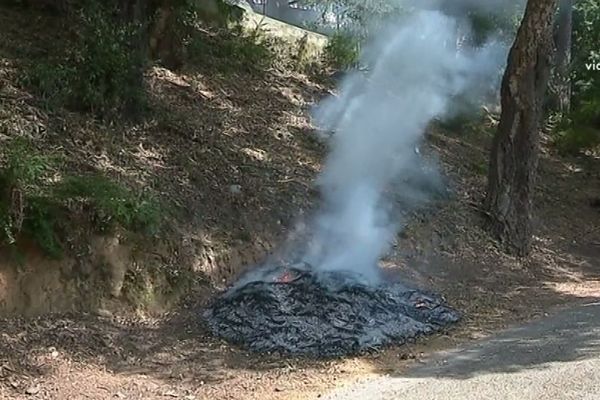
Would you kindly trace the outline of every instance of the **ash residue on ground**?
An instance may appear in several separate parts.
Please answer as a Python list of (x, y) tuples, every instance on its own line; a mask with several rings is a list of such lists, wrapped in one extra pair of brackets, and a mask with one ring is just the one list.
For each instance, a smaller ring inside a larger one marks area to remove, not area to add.
[(460, 317), (459, 313), (448, 306), (441, 297), (420, 290), (408, 288), (398, 283), (392, 284), (366, 285), (354, 276), (338, 272), (314, 274), (310, 269), (278, 268), (266, 272), (260, 280), (248, 280), (244, 284), (235, 286), (217, 299), (204, 313), (204, 318), (215, 335), (257, 352), (276, 352), (317, 357), (331, 357), (354, 354), (373, 349), (389, 344), (400, 344), (412, 341), (419, 337), (437, 332), (458, 321)]

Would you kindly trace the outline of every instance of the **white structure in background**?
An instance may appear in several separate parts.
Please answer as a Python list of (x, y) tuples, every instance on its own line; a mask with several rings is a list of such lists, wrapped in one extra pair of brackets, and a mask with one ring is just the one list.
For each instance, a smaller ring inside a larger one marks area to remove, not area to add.
[(246, 0), (255, 12), (259, 13), (278, 20), (304, 28), (309, 28), (324, 33), (332, 31), (324, 26), (326, 25), (335, 27), (335, 15), (329, 12), (323, 12), (326, 10), (321, 10), (314, 6), (309, 6), (301, 0)]

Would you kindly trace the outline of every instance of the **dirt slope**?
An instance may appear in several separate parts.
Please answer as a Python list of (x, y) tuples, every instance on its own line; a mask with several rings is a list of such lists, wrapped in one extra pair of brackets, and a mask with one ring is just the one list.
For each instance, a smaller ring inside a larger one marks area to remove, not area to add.
[[(46, 55), (48, 42), (61, 40), (60, 19), (16, 8), (1, 7), (0, 22), (3, 40), (0, 44), (0, 147), (16, 137), (30, 138), (41, 151), (59, 155), (66, 161), (61, 170), (82, 173), (98, 172), (133, 188), (150, 192), (163, 203), (170, 222), (156, 237), (119, 242), (114, 257), (110, 248), (88, 249), (94, 235), (85, 229), (89, 224), (82, 215), (81, 230), (68, 232), (65, 241), (71, 247), (64, 262), (52, 270), (63, 270), (60, 279), (52, 275), (31, 290), (31, 295), (51, 300), (34, 302), (36, 307), (20, 307), (27, 301), (19, 296), (6, 296), (0, 302), (0, 314), (16, 310), (25, 313), (68, 310), (60, 296), (64, 291), (82, 299), (83, 309), (122, 307), (106, 293), (96, 293), (95, 287), (124, 287), (115, 296), (126, 298), (152, 297), (151, 302), (166, 306), (171, 302), (164, 293), (177, 291), (170, 278), (201, 274), (216, 283), (229, 281), (239, 274), (245, 266), (259, 261), (291, 226), (294, 219), (310, 207), (311, 183), (319, 169), (324, 147), (317, 139), (308, 121), (308, 107), (324, 94), (324, 89), (301, 75), (273, 70), (261, 72), (228, 71), (225, 75), (210, 65), (191, 66), (176, 73), (159, 67), (149, 68), (146, 79), (147, 111), (139, 120), (101, 121), (62, 109), (48, 110), (41, 99), (30, 93), (22, 83), (27, 66)], [(9, 261), (7, 253), (0, 250), (0, 291), (5, 281), (21, 287), (45, 267), (26, 250), (25, 269)], [(150, 295), (135, 292), (135, 285), (149, 288)], [(118, 282), (107, 282), (103, 276), (121, 275)], [(107, 273), (93, 274), (105, 264), (109, 265)], [(115, 267), (109, 258), (118, 258), (123, 267)], [(91, 291), (98, 301), (86, 301)], [(120, 241), (118, 237), (109, 237), (108, 242)]]
[[(586, 157), (565, 160), (546, 152), (541, 163), (535, 249), (532, 256), (524, 261), (505, 256), (482, 228), (484, 217), (479, 207), (483, 196), (488, 135), (470, 128), (454, 134), (434, 129), (429, 136), (429, 147), (438, 154), (454, 195), (431, 210), (415, 215), (390, 256), (383, 261), (389, 273), (440, 291), (466, 315), (463, 323), (450, 333), (417, 345), (391, 349), (351, 359), (322, 362), (252, 355), (209, 337), (198, 316), (198, 309), (214, 291), (203, 278), (188, 302), (170, 313), (141, 318), (119, 310), (118, 300), (113, 309), (95, 310), (95, 314), (75, 313), (33, 318), (7, 318), (0, 320), (0, 398), (79, 399), (137, 398), (142, 399), (311, 399), (341, 381), (400, 370), (428, 351), (484, 335), (512, 323), (541, 316), (551, 308), (600, 296), (599, 238), (600, 211), (592, 206), (599, 195), (600, 166), (597, 160)], [(263, 75), (236, 74), (224, 76), (200, 67), (179, 72), (154, 67), (147, 75), (151, 112), (142, 121), (107, 124), (64, 111), (49, 113), (18, 82), (20, 64), (34, 53), (44, 53), (43, 44), (53, 20), (39, 15), (33, 30), (30, 16), (2, 7), (0, 19), (0, 93), (0, 144), (17, 134), (32, 137), (42, 147), (62, 152), (69, 160), (69, 168), (99, 170), (131, 186), (149, 187), (180, 210), (172, 227), (148, 243), (136, 245), (132, 265), (158, 265), (161, 274), (183, 268), (218, 282), (232, 278), (246, 265), (259, 260), (291, 228), (296, 217), (310, 209), (315, 197), (313, 184), (326, 147), (316, 139), (308, 121), (308, 108), (325, 92), (323, 88), (300, 75), (267, 70)]]

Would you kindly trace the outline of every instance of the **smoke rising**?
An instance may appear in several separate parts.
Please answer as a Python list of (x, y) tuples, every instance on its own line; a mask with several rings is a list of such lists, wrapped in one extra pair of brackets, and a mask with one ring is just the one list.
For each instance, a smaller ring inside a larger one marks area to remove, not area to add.
[(391, 189), (402, 198), (404, 208), (418, 207), (426, 198), (418, 186), (434, 178), (435, 174), (424, 172), (417, 148), (429, 123), (450, 111), (453, 98), (478, 87), (482, 81), (491, 77), (505, 59), (506, 51), (493, 44), (476, 50), (456, 51), (457, 20), (438, 11), (420, 10), (403, 19), (396, 26), (387, 28), (363, 53), (363, 64), (371, 66), (368, 73), (356, 72), (346, 77), (342, 83), (340, 96), (326, 99), (315, 112), (316, 123), (324, 129), (336, 129), (331, 141), (331, 151), (318, 182), (323, 195), (323, 206), (315, 218), (313, 237), (303, 259), (320, 271), (348, 271), (361, 274), (370, 281), (377, 279), (377, 262), (386, 253), (403, 223), (392, 211), (394, 203), (386, 193)]
[(488, 13), (499, 14), (511, 8), (520, 7), (524, 6), (525, 0), (488, 0), (484, 1), (478, 0), (457, 0), (453, 1), (441, 0), (401, 0), (400, 3), (422, 9), (439, 10), (449, 11), (457, 15), (465, 15), (465, 13), (475, 10)]

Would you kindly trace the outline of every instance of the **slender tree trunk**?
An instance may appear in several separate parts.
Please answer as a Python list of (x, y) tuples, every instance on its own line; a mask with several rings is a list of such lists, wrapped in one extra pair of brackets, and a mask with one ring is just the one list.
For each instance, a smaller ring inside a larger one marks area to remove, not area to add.
[(570, 111), (571, 93), (570, 69), (571, 59), (573, 11), (573, 0), (560, 0), (559, 11), (555, 40), (556, 54), (555, 59), (554, 90), (556, 109), (562, 113), (567, 113)]
[(529, 0), (515, 41), (509, 54), (508, 63), (502, 82), (501, 94), (502, 112), (498, 130), (494, 139), (492, 147), (486, 204), (490, 216), (492, 230), (504, 244), (509, 252), (521, 256), (527, 255), (531, 249), (532, 229), (532, 200), (538, 161), (539, 145), (539, 132), (543, 101), (550, 74), (552, 47), (552, 32), (557, 0)]
[(164, 0), (157, 8), (151, 28), (150, 35), (150, 57), (156, 60), (160, 60), (164, 66), (173, 69), (178, 69), (183, 63), (183, 44), (177, 34), (177, 17), (175, 8), (170, 0)]

